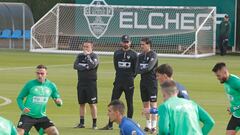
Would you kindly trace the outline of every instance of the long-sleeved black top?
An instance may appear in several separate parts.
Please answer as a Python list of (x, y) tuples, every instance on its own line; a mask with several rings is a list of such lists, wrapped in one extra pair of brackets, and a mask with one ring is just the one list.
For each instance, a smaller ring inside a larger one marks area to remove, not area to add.
[(80, 80), (84, 82), (84, 81), (88, 82), (86, 81), (93, 80), (97, 80), (97, 71), (99, 63), (99, 59), (97, 55), (98, 54), (93, 53), (85, 55), (84, 53), (80, 53), (77, 57), (74, 63), (74, 70), (75, 68), (78, 72), (78, 80)]
[(158, 60), (156, 52), (155, 52), (151, 50), (152, 51), (146, 52), (148, 53), (143, 53), (139, 54), (138, 58), (137, 71), (138, 74), (141, 74), (141, 79), (143, 80), (147, 80), (151, 81), (152, 80), (156, 80), (155, 68), (156, 69), (158, 65)]
[(116, 73), (115, 74), (115, 81), (122, 82), (128, 82), (126, 81), (130, 80), (132, 81), (136, 75), (136, 70), (137, 58), (137, 54), (134, 50), (130, 49), (126, 51), (122, 50), (124, 49), (119, 49), (114, 52), (114, 56), (113, 60)]

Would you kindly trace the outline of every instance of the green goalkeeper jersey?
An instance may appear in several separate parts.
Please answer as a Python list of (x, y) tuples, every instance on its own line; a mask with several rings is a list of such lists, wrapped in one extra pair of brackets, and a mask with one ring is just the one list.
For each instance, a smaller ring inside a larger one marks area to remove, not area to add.
[[(46, 79), (44, 83), (42, 83), (37, 80), (32, 80), (27, 83), (23, 88), (17, 98), (17, 101), (19, 108), (23, 111), (24, 108), (29, 108), (31, 112), (27, 113), (22, 113), (29, 116), (30, 116), (34, 118), (40, 118), (46, 116), (46, 108), (49, 97), (52, 97), (53, 99), (60, 98), (60, 96), (56, 86), (54, 83), (47, 79)], [(24, 102), (24, 99), (26, 96), (26, 100)]]
[[(180, 98), (176, 97), (172, 97), (167, 100), (161, 105), (159, 106), (158, 110), (159, 120), (158, 124), (159, 128), (159, 135), (207, 135), (210, 131), (214, 125), (214, 121), (212, 117), (202, 108), (194, 102), (193, 101)], [(203, 124), (203, 126), (201, 129), (199, 122), (200, 120)]]
[(15, 127), (12, 123), (13, 122), (11, 122), (8, 120), (2, 117), (0, 117), (0, 135), (17, 135), (17, 131)]
[(231, 73), (227, 81), (224, 82), (224, 88), (226, 93), (227, 93), (230, 103), (230, 111), (232, 112), (233, 116), (237, 117), (235, 118), (240, 118), (240, 78), (232, 74)]

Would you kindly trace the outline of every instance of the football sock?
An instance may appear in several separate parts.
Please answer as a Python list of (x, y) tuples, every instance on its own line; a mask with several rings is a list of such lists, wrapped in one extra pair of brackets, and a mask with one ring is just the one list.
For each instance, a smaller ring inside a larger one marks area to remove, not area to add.
[(150, 130), (151, 128), (151, 123), (152, 125), (151, 120), (147, 120), (146, 123), (146, 128), (147, 126)]
[(156, 120), (152, 120), (152, 128), (156, 128), (157, 122)]
[(94, 126), (98, 125), (96, 124), (97, 120), (95, 117), (93, 120), (93, 126)]
[(113, 122), (112, 122), (109, 120), (108, 126), (111, 127), (113, 127)]
[(83, 124), (84, 126), (84, 116), (80, 116), (80, 124)]

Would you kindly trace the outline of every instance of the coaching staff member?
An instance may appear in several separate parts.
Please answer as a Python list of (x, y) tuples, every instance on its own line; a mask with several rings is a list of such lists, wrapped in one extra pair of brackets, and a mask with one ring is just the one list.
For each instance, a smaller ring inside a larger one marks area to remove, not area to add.
[[(143, 107), (144, 109), (149, 108), (157, 108), (157, 100), (158, 86), (156, 77), (156, 73), (155, 71), (158, 65), (158, 60), (156, 52), (155, 52), (150, 48), (152, 43), (150, 39), (148, 38), (142, 38), (140, 42), (142, 52), (140, 53), (138, 57), (137, 72), (139, 74), (141, 74), (140, 86), (141, 100), (142, 98)], [(147, 114), (145, 115), (146, 119), (146, 127), (143, 129), (147, 132), (150, 131), (153, 133), (157, 132), (156, 131), (157, 119), (157, 115), (155, 114)]]
[(74, 63), (74, 69), (76, 69), (78, 74), (78, 83), (77, 87), (78, 95), (78, 100), (80, 107), (80, 123), (75, 127), (78, 128), (85, 128), (84, 123), (85, 108), (85, 104), (88, 103), (90, 107), (92, 117), (93, 121), (92, 127), (93, 129), (97, 129), (97, 123), (96, 125), (97, 117), (97, 105), (96, 107), (97, 101), (97, 71), (99, 63), (98, 57), (97, 54), (93, 53), (92, 49), (93, 47), (93, 42), (91, 41), (85, 41), (83, 44), (82, 49), (83, 47), (83, 53), (80, 53), (77, 57)]
[(225, 15), (221, 23), (220, 24), (220, 34), (219, 39), (220, 55), (222, 56), (226, 54), (227, 50), (228, 43), (230, 31), (231, 27), (229, 19), (229, 16), (227, 15)]
[[(112, 93), (111, 101), (115, 100), (120, 98), (123, 92), (125, 93), (125, 96), (127, 104), (127, 108), (128, 108), (127, 112), (127, 116), (128, 118), (132, 118), (133, 114), (133, 104), (134, 84), (134, 79), (136, 75), (137, 54), (134, 50), (130, 49), (131, 41), (129, 36), (127, 35), (123, 35), (121, 39), (123, 41), (121, 42), (122, 48), (120, 49), (115, 51), (113, 60), (116, 73), (115, 74), (115, 80), (113, 84), (114, 86)], [(100, 129), (102, 130), (112, 130), (113, 123), (109, 121), (109, 123), (104, 127)]]

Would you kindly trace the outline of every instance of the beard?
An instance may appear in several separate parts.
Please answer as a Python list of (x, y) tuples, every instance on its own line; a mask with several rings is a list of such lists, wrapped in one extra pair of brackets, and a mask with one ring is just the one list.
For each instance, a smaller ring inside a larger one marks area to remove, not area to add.
[(227, 79), (226, 77), (225, 77), (221, 79), (220, 82), (221, 83), (225, 83)]
[(123, 48), (126, 50), (130, 48), (130, 46), (128, 45), (123, 45)]

